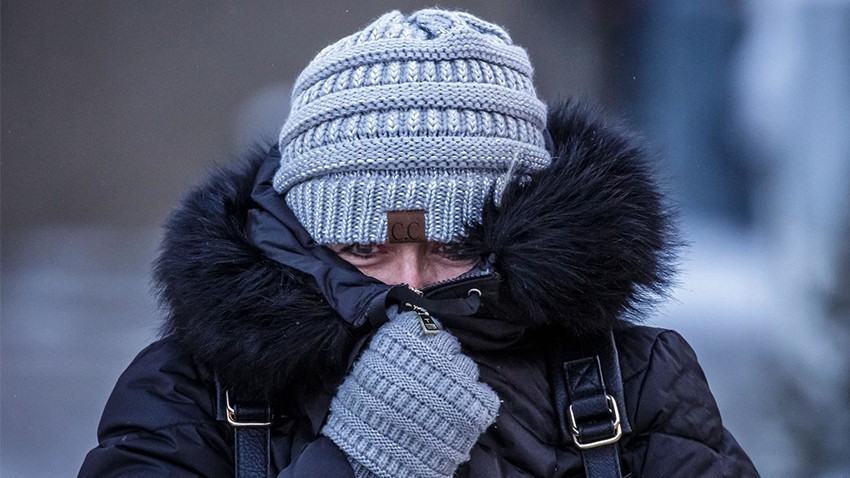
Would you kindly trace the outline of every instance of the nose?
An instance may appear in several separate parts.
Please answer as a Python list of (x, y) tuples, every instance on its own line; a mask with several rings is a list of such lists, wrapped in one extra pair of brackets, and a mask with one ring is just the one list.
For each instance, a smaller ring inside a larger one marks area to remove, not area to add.
[(433, 279), (428, 272), (427, 264), (425, 264), (425, 249), (417, 244), (405, 244), (397, 250), (396, 261), (396, 270), (398, 275), (396, 277), (396, 283), (405, 284), (417, 289), (423, 288), (433, 283)]

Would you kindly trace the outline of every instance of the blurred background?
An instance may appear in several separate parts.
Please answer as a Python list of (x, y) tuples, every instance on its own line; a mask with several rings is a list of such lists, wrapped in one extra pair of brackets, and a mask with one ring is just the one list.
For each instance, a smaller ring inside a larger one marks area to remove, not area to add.
[[(599, 103), (628, 120), (648, 138), (659, 158), (667, 187), (680, 207), (687, 247), (674, 299), (649, 320), (650, 324), (679, 329), (695, 346), (727, 424), (765, 477), (850, 477), (850, 213), (850, 0), (535, 0), (441, 1), (441, 7), (462, 9), (504, 26), (531, 54), (540, 95), (550, 101), (573, 96)], [(156, 336), (162, 315), (150, 290), (149, 266), (156, 254), (162, 223), (182, 194), (215, 164), (226, 164), (249, 146), (272, 141), (286, 116), (290, 86), (297, 74), (322, 47), (359, 29), (381, 13), (396, 8), (406, 13), (433, 4), (416, 1), (299, 0), (238, 2), (167, 1), (95, 1), (81, 2), (2, 0), (2, 96), (0, 282), (0, 473), (4, 478), (74, 476), (87, 450), (96, 445), (95, 427), (114, 382), (133, 356)]]

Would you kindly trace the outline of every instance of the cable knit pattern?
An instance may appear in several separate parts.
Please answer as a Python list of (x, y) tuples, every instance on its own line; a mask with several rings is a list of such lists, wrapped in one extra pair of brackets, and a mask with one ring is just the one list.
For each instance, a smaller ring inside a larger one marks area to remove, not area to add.
[(389, 313), (391, 319), (378, 330), (333, 399), (328, 420), (322, 432), (331, 439), (347, 454), (357, 477), (451, 477), (460, 464), (468, 460), (470, 450), (479, 437), (495, 420), (499, 405), (498, 396), (485, 384), (478, 381), (478, 367), (472, 359), (462, 354), (457, 339), (445, 331), (432, 335), (422, 333), (418, 317), (412, 312), (396, 313), (394, 306)]
[[(513, 44), (504, 29), (465, 13), (428, 9), (405, 16), (396, 11), (384, 15), (364, 29), (323, 49), (298, 78), (293, 91), (290, 114), (280, 133), (281, 165), (273, 180), (274, 189), (284, 195), (297, 218), (320, 244), (385, 242), (386, 213), (390, 210), (426, 209), (427, 239), (450, 243), (462, 233), (465, 225), (480, 220), (483, 203), (492, 193), (498, 202), (500, 189), (508, 174), (525, 174), (548, 167), (551, 160), (544, 137), (547, 108), (537, 97), (532, 81), (533, 71), (525, 50)], [(367, 175), (376, 188), (354, 189), (344, 198), (352, 204), (340, 204), (341, 198), (322, 190), (336, 191), (349, 186), (357, 174)], [(427, 203), (404, 195), (407, 179), (426, 189), (443, 191)], [(355, 216), (346, 224), (325, 219), (335, 213), (328, 208), (344, 209)], [(450, 207), (441, 198), (469, 198), (475, 208)], [(465, 174), (475, 180), (445, 184), (446, 174)], [(386, 190), (398, 191), (400, 196), (386, 199)], [(409, 171), (411, 175), (398, 175), (397, 171)], [(463, 186), (464, 192), (451, 190)]]

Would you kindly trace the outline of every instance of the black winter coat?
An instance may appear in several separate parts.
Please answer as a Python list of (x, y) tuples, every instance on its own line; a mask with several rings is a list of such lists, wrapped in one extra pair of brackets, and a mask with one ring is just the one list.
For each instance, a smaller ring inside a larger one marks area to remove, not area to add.
[[(486, 256), (495, 271), (483, 277), (482, 307), (474, 317), (445, 317), (444, 326), (458, 337), (466, 353), (479, 364), (481, 380), (489, 384), (503, 401), (496, 421), (478, 441), (457, 477), (584, 477), (581, 456), (568, 437), (561, 436), (552, 395), (548, 353), (614, 328), (622, 372), (626, 414), (633, 430), (618, 442), (624, 469), (636, 477), (758, 477), (750, 460), (722, 425), (720, 415), (693, 351), (678, 333), (636, 325), (642, 312), (668, 285), (676, 240), (669, 216), (653, 183), (640, 142), (618, 125), (583, 107), (568, 104), (553, 108), (548, 122), (556, 153), (551, 167), (528, 180), (509, 183), (499, 203), (486, 208), (481, 223), (470, 225), (457, 253)], [(284, 212), (280, 213), (264, 186), (279, 157), (275, 149), (267, 155), (253, 154), (239, 170), (220, 170), (205, 184), (190, 193), (170, 220), (155, 273), (168, 315), (163, 338), (142, 351), (119, 380), (107, 404), (98, 431), (99, 445), (87, 455), (79, 476), (233, 476), (233, 430), (222, 420), (221, 387), (239, 396), (266, 397), (276, 408), (271, 443), (272, 477), (353, 477), (345, 455), (328, 439), (318, 434), (332, 395), (376, 323), (369, 319), (376, 303), (388, 301), (388, 287), (365, 278), (323, 248), (314, 246)], [(461, 281), (426, 292), (427, 297), (465, 296), (468, 290)]]

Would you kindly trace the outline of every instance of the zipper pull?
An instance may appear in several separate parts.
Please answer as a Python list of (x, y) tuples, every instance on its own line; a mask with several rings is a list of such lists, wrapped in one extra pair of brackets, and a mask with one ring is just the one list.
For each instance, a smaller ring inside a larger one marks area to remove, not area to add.
[(417, 305), (408, 304), (406, 305), (410, 306), (419, 319), (420, 323), (423, 333), (431, 335), (440, 333), (440, 328), (430, 315), (427, 310)]

